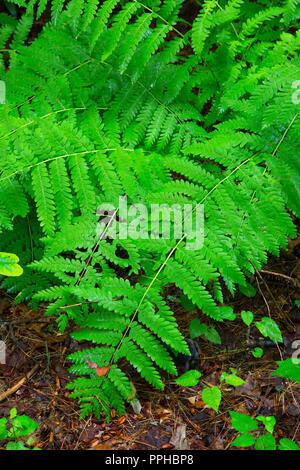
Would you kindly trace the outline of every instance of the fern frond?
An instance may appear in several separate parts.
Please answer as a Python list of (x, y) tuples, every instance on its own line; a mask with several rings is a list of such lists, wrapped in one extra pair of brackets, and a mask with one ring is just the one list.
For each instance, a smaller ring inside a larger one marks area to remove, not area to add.
[(36, 200), (37, 212), (38, 218), (44, 231), (46, 235), (50, 235), (54, 233), (55, 227), (55, 213), (54, 196), (50, 179), (47, 167), (45, 164), (36, 166), (32, 170), (32, 185)]
[(193, 48), (196, 54), (200, 56), (203, 50), (205, 41), (208, 36), (210, 32), (210, 29), (213, 24), (213, 17), (212, 12), (218, 3), (214, 0), (209, 0), (204, 2), (203, 9), (198, 16), (195, 21), (193, 25), (192, 32), (192, 42)]

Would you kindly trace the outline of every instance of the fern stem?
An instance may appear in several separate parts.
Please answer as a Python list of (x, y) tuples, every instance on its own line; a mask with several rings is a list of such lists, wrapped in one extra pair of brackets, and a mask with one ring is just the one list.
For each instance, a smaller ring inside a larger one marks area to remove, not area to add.
[[(66, 108), (54, 111), (40, 117), (37, 118), (41, 120), (53, 115), (64, 112), (73, 110), (77, 111), (78, 110), (85, 110), (89, 108), (83, 107), (72, 107), (70, 108)], [(27, 127), (37, 121), (33, 120), (25, 124), (2, 136), (0, 137), (0, 141), (1, 140), (15, 133), (19, 130)], [(109, 108), (105, 107), (97, 107), (97, 109), (102, 110), (106, 110)]]
[(185, 39), (185, 35), (183, 34), (169, 23), (168, 21), (158, 14), (159, 13), (154, 12), (154, 10), (137, 0), (132, 0), (136, 3), (140, 5), (144, 8), (150, 12), (155, 16), (161, 20), (167, 25), (175, 31), (178, 35), (184, 39)]
[(8, 179), (22, 172), (33, 168), (46, 163), (73, 156), (84, 155), (92, 153), (103, 152), (113, 151), (120, 150), (120, 149), (126, 151), (131, 152), (135, 151), (133, 149), (121, 148), (103, 148), (105, 149), (101, 149), (91, 150), (79, 152), (67, 154), (62, 155), (46, 159), (42, 161), (27, 167), (24, 167), (12, 173), (11, 174), (0, 179), (0, 182)]

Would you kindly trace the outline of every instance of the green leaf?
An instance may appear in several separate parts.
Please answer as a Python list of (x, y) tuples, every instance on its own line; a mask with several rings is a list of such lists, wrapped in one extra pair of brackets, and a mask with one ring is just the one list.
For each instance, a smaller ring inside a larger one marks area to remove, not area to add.
[(229, 385), (235, 386), (239, 386), (246, 382), (242, 379), (234, 374), (229, 374), (225, 372), (223, 372), (221, 376), (221, 381), (225, 380)]
[(263, 353), (263, 349), (259, 347), (257, 347), (252, 351), (252, 355), (257, 358), (258, 358), (262, 357)]
[(201, 323), (199, 319), (194, 319), (191, 321), (190, 328), (190, 335), (191, 339), (193, 339), (200, 336), (200, 335), (204, 335), (208, 340), (216, 344), (221, 344), (221, 339), (219, 334), (215, 328), (211, 327), (209, 328), (206, 324), (202, 323)]
[(33, 433), (37, 428), (40, 424), (38, 423), (29, 417), (25, 415), (20, 415), (22, 416), (16, 416), (12, 421), (13, 428), (8, 432), (10, 436), (18, 437)]
[(0, 252), (0, 273), (1, 275), (12, 276), (20, 276), (23, 272), (23, 268), (19, 265), (17, 264), (19, 260), (18, 256), (14, 254), (2, 252)]
[(222, 314), (222, 319), (225, 320), (233, 321), (236, 319), (236, 315), (233, 312), (233, 308), (228, 306), (223, 306), (219, 309)]
[(198, 384), (199, 378), (200, 378), (202, 374), (199, 371), (195, 370), (190, 370), (182, 375), (176, 379), (175, 380), (179, 385), (184, 386), (194, 386)]
[(30, 450), (26, 447), (25, 447), (23, 442), (22, 441), (19, 441), (15, 442), (8, 442), (8, 444), (6, 446), (6, 450)]
[(241, 435), (235, 439), (231, 445), (232, 446), (244, 447), (248, 447), (252, 446), (255, 442), (255, 438), (251, 435)]
[(251, 284), (247, 283), (245, 285), (241, 286), (239, 286), (239, 291), (240, 289), (241, 293), (250, 298), (253, 297), (255, 297), (256, 293), (256, 291), (254, 287)]
[(213, 327), (212, 327), (208, 329), (206, 333), (204, 333), (205, 337), (210, 341), (216, 344), (221, 344), (221, 339), (219, 334), (215, 328)]
[(16, 408), (12, 408), (10, 411), (10, 419), (12, 419), (16, 417), (17, 415), (17, 410)]
[(26, 444), (30, 446), (32, 446), (34, 443), (34, 439), (35, 438), (31, 437), (27, 439)]
[(254, 323), (257, 325), (256, 326), (264, 337), (269, 337), (271, 340), (279, 342), (283, 342), (282, 336), (279, 328), (275, 321), (268, 317), (263, 317), (261, 321)]
[(218, 411), (219, 406), (221, 401), (221, 393), (220, 389), (216, 386), (211, 387), (213, 388), (206, 387), (202, 392), (202, 399), (205, 403), (216, 411)]
[(280, 439), (280, 443), (278, 449), (281, 450), (300, 450), (300, 446), (296, 443), (286, 438), (282, 438), (284, 439)]
[(207, 325), (205, 324), (200, 322), (200, 320), (196, 318), (197, 319), (193, 319), (190, 324), (190, 338), (193, 339), (194, 339), (202, 335), (207, 333), (208, 329)]
[(274, 437), (269, 433), (268, 433), (261, 436), (256, 440), (255, 445), (255, 449), (258, 450), (276, 450), (276, 442)]
[(188, 311), (194, 311), (196, 309), (196, 305), (186, 296), (187, 295), (181, 294), (180, 299), (180, 301), (184, 309)]
[(254, 318), (254, 316), (252, 312), (250, 311), (242, 311), (241, 313), (241, 317), (244, 323), (248, 326), (250, 326)]
[(7, 419), (5, 418), (1, 418), (0, 421), (0, 440), (4, 439), (8, 436), (7, 425)]
[(255, 430), (259, 427), (258, 426), (257, 422), (249, 416), (242, 413), (240, 413), (233, 411), (229, 411), (229, 413), (231, 417), (231, 423), (234, 428), (238, 431), (243, 434), (247, 434), (250, 430)]
[(275, 424), (276, 424), (276, 420), (274, 416), (268, 416), (266, 417), (262, 416), (258, 416), (256, 419), (259, 421), (263, 422), (267, 431), (271, 433), (273, 433)]
[(278, 365), (278, 366), (277, 370), (271, 373), (271, 375), (281, 376), (282, 377), (287, 378), (293, 381), (300, 383), (300, 364), (295, 364), (293, 358), (290, 358), (283, 361), (276, 361)]

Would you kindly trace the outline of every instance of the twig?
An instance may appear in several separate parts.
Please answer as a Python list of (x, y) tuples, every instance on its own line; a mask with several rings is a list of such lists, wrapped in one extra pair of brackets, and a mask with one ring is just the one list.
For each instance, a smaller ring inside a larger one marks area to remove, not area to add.
[(17, 391), (35, 372), (38, 369), (39, 365), (40, 364), (36, 364), (30, 372), (12, 387), (8, 390), (0, 395), (0, 401), (2, 401), (9, 396)]
[[(271, 315), (270, 308), (268, 303), (261, 289), (257, 277), (256, 279), (257, 285), (260, 293), (266, 305), (268, 311), (268, 315), (270, 319), (271, 320), (272, 320)], [(276, 346), (279, 352), (279, 354), (282, 361), (283, 359), (283, 358), (280, 347), (279, 346), (278, 342), (275, 337), (274, 341), (275, 339)], [(260, 273), (256, 270), (256, 271), (260, 277), (261, 277)]]
[(61, 307), (56, 307), (56, 309), (64, 309), (71, 308), (87, 304), (98, 303), (99, 303), (99, 300), (95, 300), (97, 301), (88, 301), (80, 302), (75, 304), (60, 306)]
[[(256, 273), (260, 279), (263, 283), (266, 288), (276, 307), (281, 317), (286, 321), (288, 326), (293, 325), (292, 326), (294, 330), (295, 328), (295, 326), (291, 320), (287, 315), (285, 315), (281, 308), (270, 289), (268, 285), (260, 273), (259, 269), (258, 271), (257, 269), (249, 259), (250, 258), (247, 258), (248, 260), (252, 265), (255, 270)], [(258, 287), (261, 293), (261, 290), (258, 283), (258, 286)], [(289, 325), (288, 325), (288, 321), (291, 324)], [(257, 284), (258, 282), (256, 278), (256, 280)]]
[(274, 272), (266, 270), (260, 270), (259, 272), (284, 278), (285, 279), (292, 282), (295, 287), (299, 287), (298, 284), (299, 281), (298, 280), (286, 275), (282, 274), (283, 273)]

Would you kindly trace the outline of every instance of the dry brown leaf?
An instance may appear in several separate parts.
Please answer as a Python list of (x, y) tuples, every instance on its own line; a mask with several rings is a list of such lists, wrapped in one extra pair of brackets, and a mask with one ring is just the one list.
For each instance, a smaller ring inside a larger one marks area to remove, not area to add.
[(194, 397), (188, 397), (187, 399), (194, 407), (197, 397), (197, 396), (192, 396)]
[(91, 448), (91, 450), (111, 450), (111, 448), (109, 444), (107, 443), (103, 443), (96, 445)]

